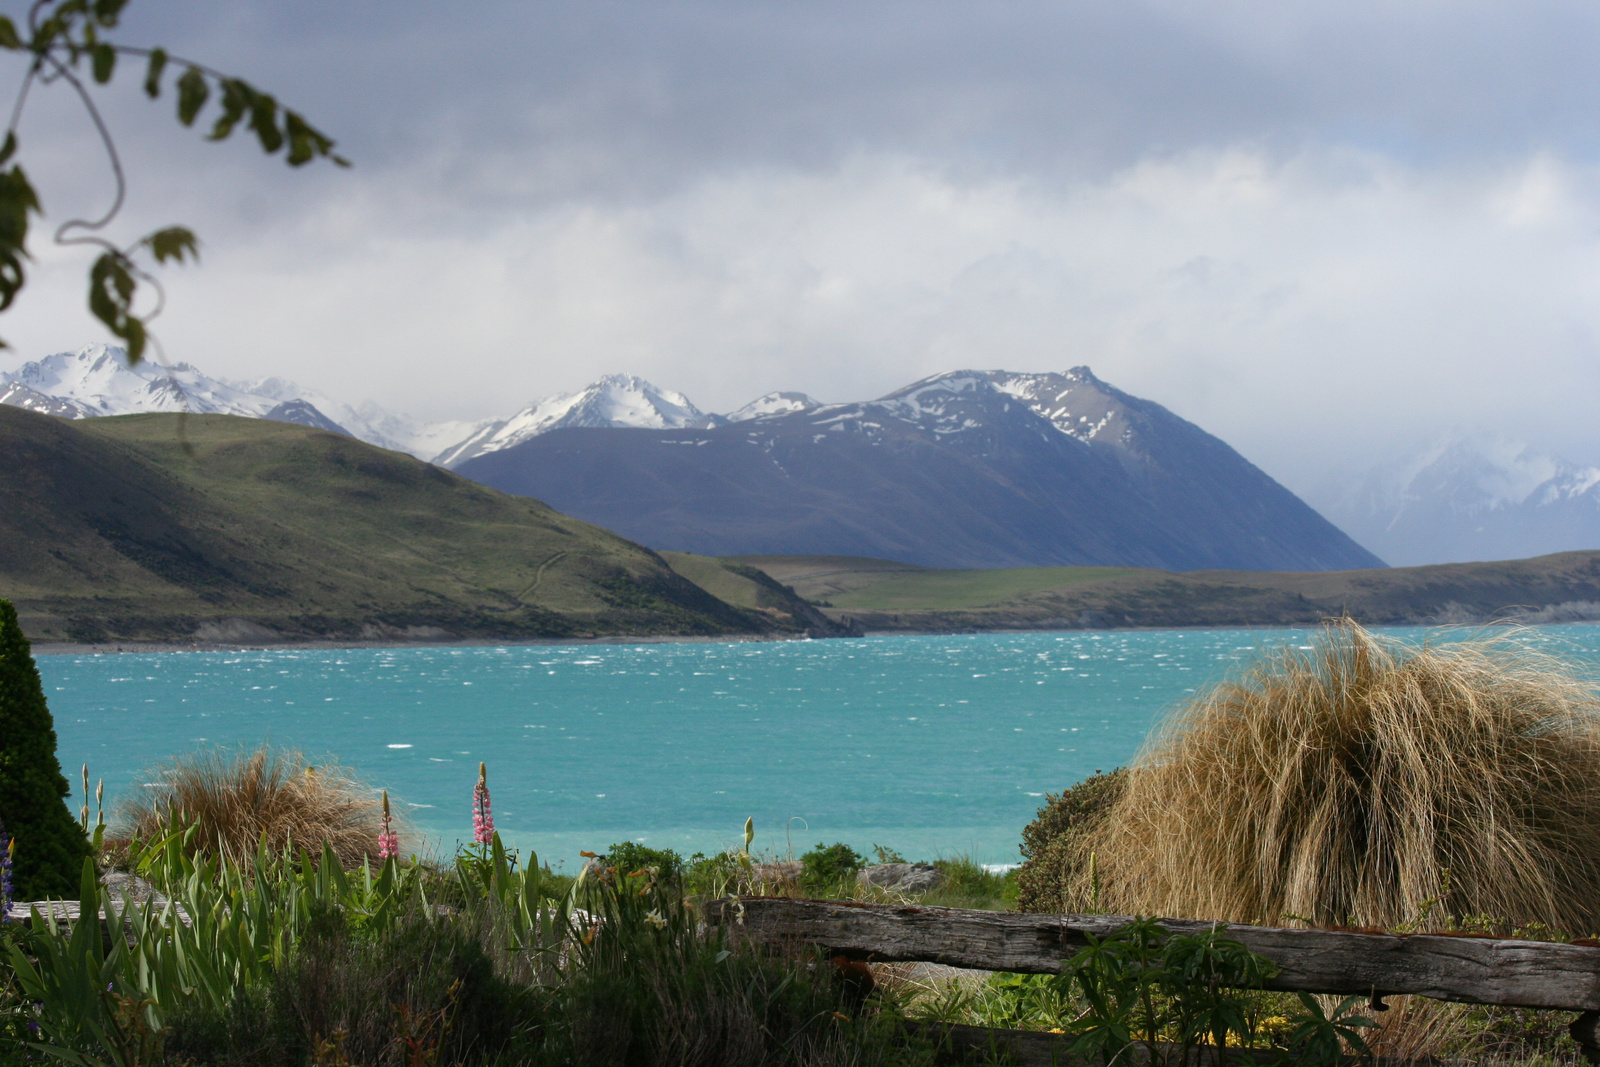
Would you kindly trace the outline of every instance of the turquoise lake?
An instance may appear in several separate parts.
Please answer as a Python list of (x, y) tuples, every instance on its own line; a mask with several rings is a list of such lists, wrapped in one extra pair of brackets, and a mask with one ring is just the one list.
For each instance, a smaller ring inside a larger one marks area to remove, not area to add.
[[(630, 839), (687, 853), (735, 846), (746, 816), (755, 818), (757, 848), (777, 854), (841, 840), (864, 852), (877, 843), (918, 859), (964, 854), (991, 865), (1017, 862), (1020, 831), (1050, 792), (1131, 759), (1154, 724), (1185, 697), (1271, 646), (1306, 644), (1307, 632), (1210, 630), (902, 636), (820, 641), (263, 651), (41, 656), (38, 660), (57, 728), (61, 762), (77, 792), (80, 763), (105, 782), (109, 799), (140, 788), (160, 759), (204, 745), (253, 746), (263, 741), (302, 749), (315, 764), (335, 758), (390, 793), (440, 852), (471, 836), (469, 807), (479, 761), (487, 762), (497, 826), (504, 838), (555, 866), (575, 869), (578, 853)], [(1531, 631), (1526, 639), (1589, 671), (1600, 659), (1600, 628), (1572, 625)], [(1390, 631), (1417, 640), (1423, 631)]]

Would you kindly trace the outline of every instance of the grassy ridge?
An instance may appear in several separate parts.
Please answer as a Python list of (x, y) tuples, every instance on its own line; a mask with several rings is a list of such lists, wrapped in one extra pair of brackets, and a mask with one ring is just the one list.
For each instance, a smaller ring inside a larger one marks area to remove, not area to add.
[(1308, 624), (1345, 613), (1367, 624), (1471, 623), (1511, 617), (1540, 623), (1600, 619), (1600, 551), (1563, 553), (1526, 560), (1334, 572), (1165, 571), (1138, 569), (1065, 567), (959, 571), (927, 569), (882, 560), (791, 556), (736, 557), (796, 590), (834, 618), (851, 618), (868, 630), (1037, 629), (1116, 627), (1258, 626)]
[(0, 595), (15, 601), (26, 632), (35, 640), (110, 641), (517, 638), (621, 635), (766, 633), (806, 629), (790, 615), (734, 608), (682, 577), (651, 551), (529, 499), (507, 496), (411, 458), (338, 435), (289, 424), (224, 416), (142, 415), (71, 422), (0, 406)]
[(839, 629), (838, 624), (787, 586), (781, 584), (760, 569), (733, 560), (672, 551), (662, 551), (660, 555), (675, 572), (729, 604), (770, 618), (776, 626), (805, 626), (809, 632), (820, 635)]

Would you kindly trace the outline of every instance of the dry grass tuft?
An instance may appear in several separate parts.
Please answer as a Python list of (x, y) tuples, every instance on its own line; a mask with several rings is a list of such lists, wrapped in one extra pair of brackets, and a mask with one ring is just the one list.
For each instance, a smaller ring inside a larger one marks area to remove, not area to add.
[(222, 855), (249, 868), (263, 834), (270, 848), (281, 848), (288, 842), (317, 854), (326, 840), (347, 869), (376, 854), (382, 812), (379, 794), (337, 764), (309, 766), (301, 752), (262, 746), (253, 751), (208, 749), (175, 758), (150, 773), (146, 780), (160, 784), (120, 803), (108, 840), (111, 847), (135, 837), (148, 841), (175, 823), (198, 824), (191, 847), (196, 851)]
[[(1200, 695), (1155, 735), (1130, 771), (1125, 791), (1084, 845), (1097, 853), (1102, 908), (1111, 912), (1183, 916), (1272, 924), (1302, 919), (1316, 925), (1399, 927), (1425, 916), (1486, 916), (1496, 927), (1540, 923), (1578, 936), (1600, 928), (1600, 701), (1558, 663), (1504, 637), (1419, 648), (1383, 639), (1346, 620), (1325, 627), (1308, 652), (1284, 647), (1242, 674)], [(1087, 901), (1093, 890), (1080, 884), (1072, 894)]]

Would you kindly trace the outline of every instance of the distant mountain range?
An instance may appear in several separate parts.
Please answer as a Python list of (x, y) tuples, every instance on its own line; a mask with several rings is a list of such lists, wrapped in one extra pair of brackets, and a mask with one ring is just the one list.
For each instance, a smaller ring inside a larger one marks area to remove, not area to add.
[(459, 473), (504, 491), (537, 497), (557, 508), (654, 546), (712, 555), (767, 554), (870, 556), (944, 568), (1110, 565), (1168, 569), (1319, 570), (1381, 567), (1382, 563), (1220, 440), (1154, 403), (1124, 394), (1080, 367), (1061, 375), (962, 370), (925, 379), (874, 401), (824, 406), (802, 397), (763, 399), (778, 410), (733, 422), (652, 431), (562, 427), (457, 463)]
[(66, 418), (186, 411), (196, 414), (229, 414), (302, 424), (338, 432), (447, 467), (515, 445), (550, 430), (568, 427), (666, 429), (719, 426), (755, 417), (821, 406), (803, 393), (773, 392), (725, 415), (704, 413), (680, 393), (664, 390), (634, 375), (609, 374), (579, 391), (536, 400), (506, 419), (428, 422), (386, 411), (369, 401), (356, 408), (281, 378), (238, 381), (210, 377), (184, 362), (167, 367), (147, 361), (130, 369), (122, 347), (95, 343), (71, 352), (56, 353), (0, 376), (0, 403)]
[(1566, 551), (1600, 548), (1600, 468), (1579, 465), (1533, 449), (1526, 444), (1493, 437), (1458, 437), (1443, 441), (1343, 485), (1328, 487), (1316, 495), (1324, 513), (1346, 531), (1396, 566), (1525, 558)]
[(1115, 390), (1081, 366), (1061, 375), (966, 370), (935, 376), (875, 400), (827, 406), (800, 392), (772, 392), (728, 414), (704, 413), (685, 397), (632, 376), (610, 375), (576, 393), (535, 401), (505, 420), (424, 424), (368, 405), (353, 409), (278, 378), (242, 383), (209, 378), (191, 366), (127, 368), (119, 348), (94, 345), (38, 361), (0, 378), (0, 402), (72, 418), (149, 411), (238, 414), (320, 427), (418, 456), (505, 491), (531, 496), (654, 547), (708, 554), (830, 554), (885, 557), (928, 566), (971, 567), (1100, 564), (1170, 569), (1324, 570), (1383, 566), (1381, 562), (1221, 441), (1156, 404)]

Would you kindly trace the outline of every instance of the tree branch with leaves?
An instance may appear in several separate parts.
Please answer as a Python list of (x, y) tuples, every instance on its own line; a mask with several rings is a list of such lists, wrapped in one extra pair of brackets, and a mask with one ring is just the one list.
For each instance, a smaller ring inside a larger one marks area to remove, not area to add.
[[(21, 29), (9, 16), (0, 15), (0, 49), (28, 56), (28, 66), (0, 147), (0, 313), (9, 308), (25, 284), (26, 243), (32, 215), (43, 215), (40, 198), (21, 166), (17, 128), (33, 87), (66, 84), (83, 104), (105, 148), (117, 187), (111, 207), (97, 220), (71, 219), (58, 226), (53, 239), (63, 245), (85, 244), (99, 251), (89, 270), (88, 302), (91, 313), (124, 343), (130, 365), (140, 362), (151, 339), (148, 325), (162, 310), (165, 295), (157, 278), (139, 262), (145, 255), (157, 265), (198, 260), (198, 238), (181, 224), (160, 229), (123, 246), (102, 235), (123, 208), (127, 184), (116, 145), (90, 91), (90, 84), (107, 85), (124, 59), (144, 64), (143, 90), (151, 100), (160, 98), (169, 71), (181, 70), (174, 80), (177, 121), (192, 128), (209, 102), (216, 101), (216, 113), (205, 139), (226, 141), (243, 123), (269, 155), (284, 151), (287, 164), (296, 168), (322, 158), (344, 168), (349, 162), (333, 151), (334, 142), (295, 112), (246, 81), (156, 48), (131, 47), (108, 40), (129, 0), (35, 0)], [(150, 309), (136, 312), (133, 304), (142, 285), (156, 295)]]

